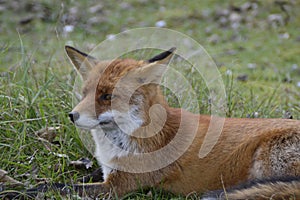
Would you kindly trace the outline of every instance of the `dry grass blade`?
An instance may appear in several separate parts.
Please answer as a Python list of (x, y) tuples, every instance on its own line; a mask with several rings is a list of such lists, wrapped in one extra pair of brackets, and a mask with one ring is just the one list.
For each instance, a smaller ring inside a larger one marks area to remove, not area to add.
[(23, 183), (20, 182), (14, 179), (7, 175), (8, 173), (5, 171), (1, 169), (0, 170), (0, 183), (5, 183), (6, 185), (13, 186), (23, 186)]

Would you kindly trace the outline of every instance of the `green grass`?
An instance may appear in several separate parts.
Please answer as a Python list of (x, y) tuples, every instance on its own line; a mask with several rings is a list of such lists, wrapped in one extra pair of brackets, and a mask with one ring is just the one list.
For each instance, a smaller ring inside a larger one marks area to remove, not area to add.
[[(140, 27), (154, 26), (157, 21), (165, 19), (168, 28), (187, 34), (203, 45), (218, 65), (221, 74), (226, 88), (227, 96), (227, 107), (225, 111), (228, 117), (253, 117), (257, 111), (258, 117), (271, 118), (282, 118), (288, 111), (296, 119), (300, 119), (300, 89), (297, 85), (300, 80), (300, 28), (300, 4), (296, 2), (288, 7), (290, 19), (287, 24), (274, 26), (268, 20), (268, 16), (274, 14), (287, 15), (271, 0), (258, 3), (257, 15), (247, 11), (245, 15), (253, 18), (247, 22), (242, 21), (238, 29), (234, 30), (229, 25), (221, 26), (216, 13), (221, 9), (228, 9), (230, 4), (220, 0), (208, 1), (166, 1), (160, 4), (154, 1), (129, 0), (127, 4), (117, 1), (101, 1), (102, 8), (95, 13), (89, 11), (98, 1), (81, 2), (77, 1), (39, 1), (29, 0), (20, 2), (14, 1), (0, 3), (5, 9), (0, 12), (0, 122), (0, 169), (6, 170), (10, 176), (24, 183), (27, 188), (35, 185), (42, 179), (52, 182), (63, 182), (70, 183), (98, 168), (95, 159), (92, 170), (79, 169), (69, 164), (70, 161), (85, 157), (92, 159), (92, 155), (84, 147), (78, 135), (77, 131), (68, 119), (67, 114), (72, 108), (72, 85), (70, 81), (72, 68), (65, 55), (64, 44), (72, 44), (85, 51), (104, 40), (108, 34), (116, 34), (124, 30)], [(210, 113), (210, 107), (206, 90), (202, 83), (201, 78), (190, 75), (193, 86), (199, 93), (198, 99), (201, 113)], [(35, 133), (39, 130), (48, 127), (59, 127), (57, 135), (52, 143), (42, 141)], [(159, 191), (153, 191), (151, 196), (141, 193), (132, 194), (128, 199), (164, 199), (171, 197)], [(63, 32), (63, 27), (68, 24), (75, 25), (74, 31), (67, 34)], [(238, 6), (242, 5), (247, 1), (230, 1), (232, 5)], [(240, 81), (236, 78), (242, 75), (248, 76), (246, 81)], [(218, 40), (209, 42), (212, 35), (217, 35)], [(176, 100), (172, 99), (170, 94), (169, 102), (176, 105)], [(30, 22), (21, 24), (27, 18), (33, 18)], [(288, 39), (281, 38), (283, 34), (288, 34)]]

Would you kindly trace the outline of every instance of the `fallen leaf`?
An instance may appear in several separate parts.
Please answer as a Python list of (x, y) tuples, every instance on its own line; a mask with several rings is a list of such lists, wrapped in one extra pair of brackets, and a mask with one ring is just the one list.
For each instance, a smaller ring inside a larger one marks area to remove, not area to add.
[(20, 186), (24, 185), (20, 182), (14, 179), (7, 175), (9, 173), (1, 169), (0, 170), (0, 182), (3, 183), (4, 183), (11, 186)]
[(48, 142), (52, 143), (57, 134), (57, 130), (61, 129), (60, 128), (59, 126), (55, 127), (47, 127), (40, 130), (35, 133), (37, 136), (48, 141)]

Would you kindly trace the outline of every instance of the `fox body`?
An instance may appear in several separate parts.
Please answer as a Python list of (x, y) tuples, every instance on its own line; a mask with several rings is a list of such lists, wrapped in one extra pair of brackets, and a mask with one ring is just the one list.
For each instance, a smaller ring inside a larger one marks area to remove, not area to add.
[[(90, 130), (96, 145), (95, 156), (102, 168), (104, 182), (85, 184), (78, 192), (83, 195), (95, 196), (112, 192), (120, 197), (139, 188), (158, 187), (176, 194), (186, 195), (192, 192), (202, 193), (207, 191), (228, 188), (249, 180), (278, 179), (282, 177), (295, 177), (293, 188), (284, 194), (300, 197), (299, 177), (300, 173), (300, 121), (285, 119), (245, 119), (227, 118), (217, 142), (210, 152), (203, 158), (199, 158), (199, 151), (208, 130), (212, 117), (207, 115), (196, 115), (179, 108), (169, 107), (160, 89), (159, 82), (167, 64), (173, 55), (173, 49), (163, 53), (147, 61), (140, 61), (129, 59), (120, 59), (112, 61), (99, 61), (94, 58), (71, 47), (67, 46), (66, 51), (72, 63), (84, 80), (83, 95), (82, 99), (69, 115), (71, 119), (77, 127)], [(276, 187), (272, 190), (271, 183), (280, 183), (275, 181), (268, 184), (258, 183), (261, 188), (252, 186), (247, 189), (255, 191), (251, 194), (246, 190), (229, 190), (226, 198), (233, 199), (269, 199), (271, 194), (273, 199), (284, 195)], [(150, 155), (169, 145), (169, 150), (156, 156), (151, 159), (142, 155)], [(217, 192), (205, 198), (209, 199), (221, 198)], [(269, 187), (269, 193), (265, 194), (261, 187)], [(284, 182), (285, 187), (290, 187), (289, 182)], [(170, 158), (172, 158), (170, 162), (164, 162)], [(160, 163), (166, 163), (159, 167)]]

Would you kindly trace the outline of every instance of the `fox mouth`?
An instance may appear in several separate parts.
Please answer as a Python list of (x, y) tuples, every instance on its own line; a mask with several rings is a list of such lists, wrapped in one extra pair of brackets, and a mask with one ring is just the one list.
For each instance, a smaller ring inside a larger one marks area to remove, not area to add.
[(114, 123), (111, 121), (102, 121), (98, 123), (100, 124), (98, 125), (103, 126), (108, 125)]

